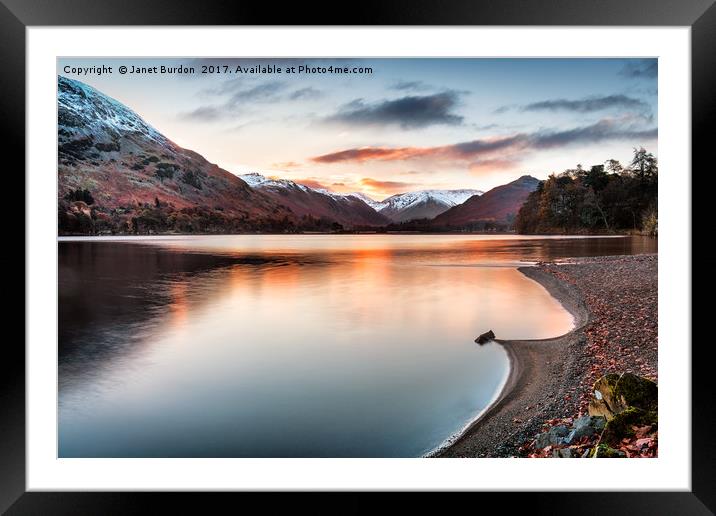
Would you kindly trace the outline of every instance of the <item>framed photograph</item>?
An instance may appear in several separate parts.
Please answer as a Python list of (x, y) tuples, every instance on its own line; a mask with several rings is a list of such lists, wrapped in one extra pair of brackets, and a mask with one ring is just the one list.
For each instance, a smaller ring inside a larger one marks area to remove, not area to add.
[[(6, 357), (3, 399), (1, 509), (10, 513), (130, 513), (178, 492), (350, 491), (350, 508), (358, 508), (358, 493), (378, 491), (501, 493), (539, 513), (572, 513), (709, 514), (715, 509), (712, 389), (703, 347), (692, 346), (692, 306), (692, 230), (711, 219), (690, 212), (709, 203), (692, 201), (692, 170), (707, 169), (707, 128), (713, 116), (715, 8), (710, 0), (670, 6), (644, 2), (501, 2), (499, 11), (487, 3), (367, 5), (350, 21), (312, 17), (310, 11), (206, 2), (126, 2), (121, 5), (65, 0), (51, 4), (2, 0), (2, 110), (9, 158), (25, 175), (25, 349), (15, 346)], [(206, 494), (181, 505), (206, 511)]]

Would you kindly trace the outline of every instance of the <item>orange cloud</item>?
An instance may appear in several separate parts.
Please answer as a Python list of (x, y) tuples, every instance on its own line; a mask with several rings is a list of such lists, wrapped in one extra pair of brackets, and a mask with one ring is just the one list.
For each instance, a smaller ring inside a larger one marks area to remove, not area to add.
[(369, 161), (388, 161), (412, 159), (418, 157), (427, 156), (434, 152), (434, 148), (426, 148), (410, 147), (398, 148), (376, 147), (364, 147), (358, 148), (350, 149), (311, 158), (311, 161), (318, 163), (332, 163), (346, 161), (360, 162)]
[(332, 163), (348, 161), (361, 163), (367, 161), (399, 161), (420, 158), (438, 158), (459, 161), (473, 160), (483, 156), (487, 156), (508, 151), (514, 152), (522, 149), (529, 145), (529, 139), (524, 135), (518, 134), (511, 136), (480, 139), (451, 145), (430, 147), (403, 147), (399, 148), (379, 147), (366, 147), (349, 149), (312, 158), (310, 160), (319, 163)]
[(310, 188), (319, 189), (330, 189), (318, 181), (314, 179), (310, 178), (305, 178), (303, 179), (293, 179), (294, 182), (305, 186)]
[(519, 133), (511, 135), (477, 139), (444, 146), (426, 147), (364, 147), (348, 149), (311, 158), (312, 162), (321, 163), (380, 161), (398, 161), (419, 158), (436, 158), (469, 163), (494, 160), (496, 165), (505, 155), (512, 156), (523, 155), (528, 152), (558, 148), (575, 144), (592, 144), (607, 141), (621, 141), (657, 139), (657, 128), (636, 128), (631, 125), (625, 125), (624, 120), (603, 119), (591, 125), (564, 130), (542, 130), (532, 133)]
[(374, 191), (388, 194), (401, 193), (412, 187), (416, 186), (415, 183), (402, 182), (396, 181), (383, 181), (370, 178), (362, 178), (360, 181), (360, 185)]
[(297, 168), (301, 166), (301, 164), (297, 162), (293, 161), (288, 161), (286, 162), (281, 162), (273, 163), (272, 166), (274, 168), (284, 169)]

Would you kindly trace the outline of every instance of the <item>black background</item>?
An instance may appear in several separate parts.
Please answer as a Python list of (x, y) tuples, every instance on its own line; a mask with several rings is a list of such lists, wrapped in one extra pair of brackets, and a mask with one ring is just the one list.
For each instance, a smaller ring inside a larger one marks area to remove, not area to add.
[[(281, 5), (273, 2), (205, 0), (0, 0), (0, 140), (5, 242), (9, 242), (11, 229), (24, 241), (24, 218), (33, 201), (24, 195), (25, 78), (25, 27), (39, 25), (328, 25), (623, 25), (690, 26), (692, 31), (692, 171), (669, 171), (692, 183), (692, 205), (681, 207), (692, 214), (692, 276), (699, 279), (692, 287), (692, 328), (683, 328), (682, 342), (661, 342), (660, 346), (675, 345), (692, 352), (692, 493), (398, 493), (226, 493), (25, 493), (25, 351), (19, 335), (24, 333), (19, 312), (25, 308), (25, 293), (13, 295), (5, 279), (5, 327), (0, 344), (0, 510), (12, 514), (132, 514), (158, 511), (183, 513), (308, 511), (344, 514), (395, 510), (501, 512), (535, 514), (635, 515), (640, 514), (712, 514), (716, 507), (716, 453), (711, 348), (715, 345), (713, 336), (698, 332), (712, 316), (715, 259), (708, 246), (715, 222), (711, 207), (716, 169), (712, 155), (716, 93), (716, 7), (713, 0), (541, 0), (363, 1), (359, 3), (333, 2), (327, 5), (296, 2)], [(25, 268), (25, 250), (14, 239), (0, 254), (8, 272), (11, 259)], [(554, 489), (560, 489), (560, 478), (554, 478)]]

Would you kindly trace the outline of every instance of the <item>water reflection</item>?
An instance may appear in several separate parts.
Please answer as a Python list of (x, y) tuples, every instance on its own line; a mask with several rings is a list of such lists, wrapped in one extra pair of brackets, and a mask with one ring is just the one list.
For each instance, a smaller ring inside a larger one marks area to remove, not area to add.
[(59, 456), (172, 457), (418, 456), (435, 447), (487, 405), (502, 383), (508, 363), (499, 345), (476, 346), (473, 337), (490, 327), (502, 338), (542, 338), (568, 331), (572, 318), (540, 287), (510, 267), (522, 261), (599, 254), (618, 254), (648, 250), (649, 241), (637, 239), (503, 239), (456, 236), (285, 236), (177, 237), (123, 241), (60, 242)]

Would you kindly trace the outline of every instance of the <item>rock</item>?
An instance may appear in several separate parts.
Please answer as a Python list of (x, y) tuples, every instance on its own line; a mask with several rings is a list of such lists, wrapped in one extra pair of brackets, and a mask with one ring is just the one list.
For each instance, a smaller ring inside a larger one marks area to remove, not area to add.
[(592, 427), (588, 426), (584, 426), (579, 429), (574, 429), (568, 433), (568, 434), (563, 440), (564, 444), (571, 444), (585, 436), (589, 436), (594, 435), (595, 431)]
[(491, 340), (495, 340), (495, 336), (494, 331), (490, 330), (485, 333), (482, 334), (474, 341), (480, 344), (483, 344)]
[(621, 375), (610, 373), (598, 379), (593, 386), (593, 396), (589, 404), (588, 411), (590, 416), (604, 416), (607, 422), (630, 406), (649, 411), (655, 411), (658, 403), (658, 389), (656, 384), (650, 380), (630, 373), (625, 373)]
[(605, 418), (601, 416), (584, 416), (575, 420), (572, 429), (563, 440), (563, 444), (572, 444), (583, 437), (587, 437), (600, 432), (604, 429), (606, 422)]
[(656, 411), (658, 404), (658, 388), (656, 383), (640, 376), (630, 373), (624, 373), (621, 377), (617, 384), (617, 396), (619, 396), (621, 403), (625, 405), (642, 409), (648, 411)]
[(550, 441), (550, 437), (548, 432), (545, 432), (538, 435), (535, 441), (535, 446), (537, 449), (541, 449), (545, 448), (551, 444)]
[(594, 428), (596, 432), (602, 432), (604, 429), (606, 425), (606, 418), (601, 416), (590, 416), (591, 418), (590, 426)]
[(600, 444), (593, 449), (589, 456), (591, 458), (625, 458), (626, 454), (624, 452), (615, 449), (605, 444)]
[(552, 455), (553, 458), (573, 458), (575, 457), (572, 452), (573, 451), (569, 448), (564, 448), (560, 449), (557, 449), (553, 450), (553, 454)]
[(567, 427), (563, 425), (559, 425), (551, 428), (549, 431), (539, 434), (535, 441), (535, 447), (541, 449), (551, 445), (559, 445), (564, 443), (564, 438), (568, 435), (569, 431)]
[(606, 424), (602, 437), (602, 441), (612, 445), (618, 445), (622, 439), (634, 437), (635, 433), (633, 427), (637, 427), (650, 426), (656, 428), (658, 421), (657, 412), (644, 410), (636, 407), (627, 407), (625, 410), (616, 415), (610, 420)]
[(614, 394), (614, 390), (619, 379), (619, 374), (610, 373), (599, 378), (594, 384), (592, 390), (592, 396), (588, 408), (588, 412), (590, 416), (602, 416), (609, 420), (617, 413), (623, 409), (623, 407), (617, 407), (617, 400)]

